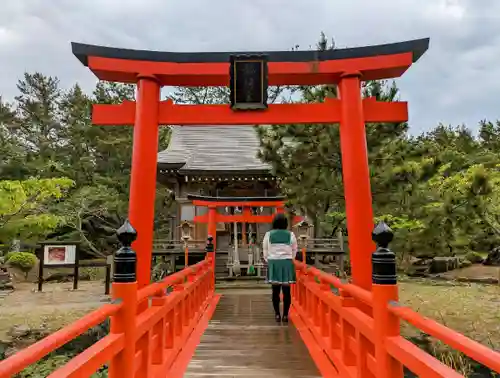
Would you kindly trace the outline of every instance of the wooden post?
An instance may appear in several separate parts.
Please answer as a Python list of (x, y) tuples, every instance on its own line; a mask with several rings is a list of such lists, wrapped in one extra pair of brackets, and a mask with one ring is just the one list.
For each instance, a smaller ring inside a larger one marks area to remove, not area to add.
[(42, 292), (43, 287), (43, 283), (44, 277), (43, 279), (44, 271), (44, 257), (45, 253), (44, 249), (44, 245), (39, 246), (39, 262), (38, 281), (38, 292)]
[(345, 275), (344, 266), (345, 250), (343, 234), (342, 229), (339, 227), (337, 231), (337, 236), (340, 249), (341, 253), (337, 256), (338, 260), (339, 272), (339, 276), (344, 277)]
[(113, 273), (114, 255), (108, 255), (106, 259), (106, 262), (108, 266), (110, 269), (110, 276), (114, 275), (113, 274)]
[(111, 276), (111, 265), (107, 264), (105, 270), (106, 268), (105, 285), (105, 295), (109, 295), (110, 294)]
[(77, 244), (75, 247), (75, 258), (74, 269), (73, 286), (73, 290), (77, 290), (78, 289), (79, 273), (79, 247)]

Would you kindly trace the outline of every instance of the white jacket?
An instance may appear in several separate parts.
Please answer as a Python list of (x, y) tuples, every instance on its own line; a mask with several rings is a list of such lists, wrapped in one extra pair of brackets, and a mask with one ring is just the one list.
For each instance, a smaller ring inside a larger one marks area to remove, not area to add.
[(293, 232), (291, 232), (291, 237), (290, 244), (270, 244), (270, 230), (265, 235), (263, 241), (263, 256), (265, 261), (271, 260), (286, 259), (295, 259), (298, 249), (298, 245), (297, 240)]

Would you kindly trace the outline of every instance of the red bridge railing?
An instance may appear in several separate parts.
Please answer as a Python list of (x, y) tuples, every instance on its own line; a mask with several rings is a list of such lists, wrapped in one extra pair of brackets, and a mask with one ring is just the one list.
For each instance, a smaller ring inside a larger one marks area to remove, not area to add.
[(403, 365), (418, 376), (428, 378), (455, 378), (464, 377), (400, 335), (400, 320), (404, 320), (415, 327), (443, 342), (496, 372), (500, 372), (500, 354), (398, 303), (396, 284), (374, 284), (372, 293), (319, 270), (296, 260), (297, 283), (292, 290), (294, 311), (311, 334), (316, 344), (328, 358), (340, 377), (387, 378), (403, 378)]
[[(372, 291), (367, 291), (296, 260), (297, 283), (292, 286), (293, 304), (292, 318), (307, 345), (314, 348), (311, 353), (324, 377), (403, 378), (403, 366), (423, 378), (453, 378), (462, 376), (400, 335), (400, 321), (403, 320), (495, 371), (500, 373), (500, 354), (399, 304), (396, 277), (395, 255), (386, 247), (392, 238), (392, 231), (383, 223), (374, 230), (374, 239), (379, 245), (372, 257), (373, 277)], [(114, 303), (106, 305), (68, 326), (12, 356), (0, 363), (0, 378), (11, 377), (91, 328), (110, 318), (111, 326), (109, 334), (72, 359), (68, 363), (51, 374), (50, 378), (89, 377), (107, 363), (110, 378), (165, 377), (180, 375), (179, 361), (188, 349), (190, 335), (198, 335), (200, 321), (215, 298), (215, 286), (213, 244), (207, 243), (207, 257), (199, 263), (139, 290), (135, 278), (135, 254), (130, 247), (136, 232), (127, 223), (119, 236), (124, 246), (116, 253), (113, 292)]]
[(0, 378), (11, 377), (88, 330), (109, 318), (111, 322), (110, 333), (51, 374), (49, 378), (89, 377), (104, 365), (109, 364), (109, 378), (133, 378), (140, 371), (140, 377), (166, 377), (174, 361), (195, 328), (214, 294), (214, 273), (211, 260), (208, 258), (145, 288), (138, 290), (136, 282), (122, 283), (114, 283), (112, 293), (115, 304), (108, 304), (12, 356), (0, 363)]

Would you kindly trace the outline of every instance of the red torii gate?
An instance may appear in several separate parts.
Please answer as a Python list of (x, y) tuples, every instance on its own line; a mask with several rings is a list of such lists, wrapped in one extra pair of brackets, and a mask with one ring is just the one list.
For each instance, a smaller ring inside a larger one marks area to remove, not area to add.
[(230, 82), (230, 62), (232, 53), (173, 53), (122, 49), (72, 43), (73, 54), (101, 80), (138, 84), (137, 102), (125, 102), (119, 105), (94, 104), (92, 120), (96, 125), (134, 125), (134, 137), (129, 212), (130, 221), (138, 231), (138, 238), (134, 245), (138, 257), (137, 278), (140, 288), (150, 283), (151, 251), (153, 235), (154, 205), (156, 186), (156, 167), (159, 124), (194, 125), (227, 125), (340, 123), (340, 132), (343, 174), (353, 282), (363, 288), (371, 289), (371, 254), (375, 247), (371, 239), (373, 224), (372, 204), (365, 130), (365, 122), (404, 122), (408, 119), (407, 102), (379, 102), (371, 98), (362, 99), (360, 87), (361, 80), (375, 80), (399, 77), (428, 49), (429, 38), (398, 43), (327, 51), (303, 51), (263, 52), (267, 60), (267, 77), (269, 85), (304, 85), (339, 84), (340, 99), (329, 99), (319, 104), (273, 104), (260, 111), (235, 112), (227, 105), (180, 105), (167, 101), (160, 101), (160, 86), (228, 86)]
[[(193, 205), (207, 208), (208, 212), (203, 215), (198, 215), (194, 217), (194, 222), (199, 223), (207, 223), (208, 235), (213, 237), (214, 253), (216, 248), (216, 224), (220, 222), (229, 223), (238, 222), (243, 223), (272, 223), (274, 215), (255, 215), (251, 213), (251, 207), (267, 207), (274, 208), (277, 213), (284, 213), (285, 201), (285, 197), (214, 197), (188, 194), (187, 198), (192, 201)], [(242, 207), (242, 214), (222, 214), (217, 212), (217, 207)], [(295, 216), (291, 223), (294, 224), (302, 220), (302, 216)], [(215, 270), (215, 255), (212, 260)]]
[[(285, 201), (285, 197), (214, 197), (188, 194), (187, 198), (192, 201), (193, 205), (208, 208), (208, 212), (203, 215), (196, 215), (193, 222), (208, 224), (208, 234), (215, 237), (216, 233), (216, 223), (222, 222), (227, 223), (239, 222), (242, 223), (272, 223), (274, 215), (257, 215), (251, 214), (251, 207), (266, 207), (275, 208), (276, 213), (284, 213)], [(242, 214), (221, 214), (217, 212), (217, 207), (242, 207)], [(303, 216), (295, 216), (292, 221), (292, 225), (303, 220)]]

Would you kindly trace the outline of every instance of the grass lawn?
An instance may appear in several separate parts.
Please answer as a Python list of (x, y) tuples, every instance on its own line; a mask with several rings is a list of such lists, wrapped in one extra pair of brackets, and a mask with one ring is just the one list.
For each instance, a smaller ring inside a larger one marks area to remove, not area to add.
[(98, 281), (93, 282), (81, 282), (77, 291), (72, 291), (72, 283), (52, 283), (44, 285), (43, 292), (37, 292), (33, 283), (22, 283), (16, 284), (16, 290), (8, 295), (0, 299), (0, 340), (6, 340), (8, 331), (14, 326), (26, 325), (33, 329), (43, 328), (52, 331), (57, 330), (106, 303), (108, 297), (104, 295), (104, 284)]
[[(446, 282), (435, 282), (424, 279), (419, 280), (413, 279), (409, 281), (400, 282), (400, 302), (412, 308), (422, 314), (477, 341), (495, 349), (500, 349), (500, 285), (489, 285)], [(404, 323), (402, 332), (406, 336), (413, 336), (418, 334), (418, 330)]]
[(6, 340), (8, 332), (13, 326), (26, 325), (33, 329), (38, 329), (42, 328), (51, 331), (55, 331), (76, 320), (95, 309), (95, 307), (82, 307), (77, 309), (59, 308), (52, 308), (44, 307), (35, 311), (31, 311), (14, 313), (0, 313), (0, 340)]

